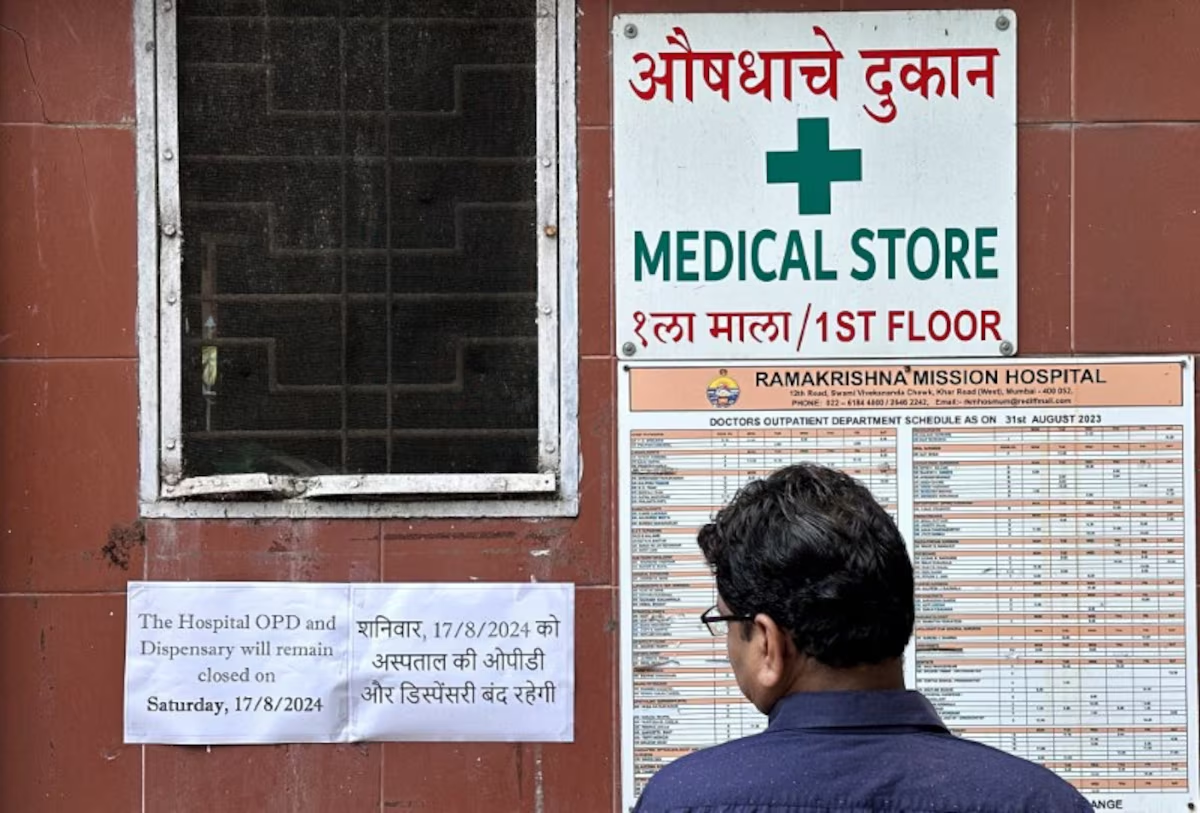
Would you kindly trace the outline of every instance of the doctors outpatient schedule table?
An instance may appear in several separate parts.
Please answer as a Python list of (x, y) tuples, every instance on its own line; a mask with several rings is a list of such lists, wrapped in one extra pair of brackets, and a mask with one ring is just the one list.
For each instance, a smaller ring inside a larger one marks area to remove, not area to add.
[(945, 721), (964, 736), (1040, 761), (1082, 788), (1129, 791), (1187, 787), (1187, 667), (1183, 425), (1133, 424), (933, 429), (913, 429), (913, 549), (918, 578), (917, 684), (939, 707)]
[(655, 770), (692, 750), (761, 731), (766, 719), (742, 698), (726, 661), (724, 639), (709, 636), (698, 616), (715, 602), (714, 583), (696, 543), (696, 533), (743, 483), (791, 463), (812, 462), (840, 468), (861, 480), (899, 523), (916, 568), (917, 623), (906, 661), (906, 682), (926, 693), (954, 732), (1044, 764), (1078, 786), (1099, 807), (1136, 811), (1185, 810), (1196, 798), (1195, 558), (1193, 380), (1190, 359), (1107, 359), (973, 364), (949, 362), (870, 366), (629, 366), (620, 374), (623, 770), (626, 800), (630, 804)]

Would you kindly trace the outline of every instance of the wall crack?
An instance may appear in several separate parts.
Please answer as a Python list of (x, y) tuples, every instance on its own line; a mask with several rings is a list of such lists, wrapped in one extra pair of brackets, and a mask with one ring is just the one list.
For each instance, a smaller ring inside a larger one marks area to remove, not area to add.
[(17, 30), (9, 26), (0, 23), (0, 30), (5, 31), (17, 37), (21, 41), (26, 65), (32, 84), (33, 90), (39, 101), (43, 123), (53, 123), (48, 118), (46, 111), (46, 105), (33, 70), (29, 50), (28, 42), (25, 36)]

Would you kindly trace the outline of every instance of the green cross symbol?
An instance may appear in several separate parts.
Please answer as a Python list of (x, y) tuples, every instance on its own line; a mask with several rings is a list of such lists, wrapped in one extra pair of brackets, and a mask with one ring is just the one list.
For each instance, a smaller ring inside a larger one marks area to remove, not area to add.
[(833, 182), (862, 180), (861, 149), (830, 150), (829, 118), (802, 118), (797, 120), (797, 149), (793, 152), (767, 152), (767, 183), (797, 183), (799, 215), (826, 214), (831, 213), (831, 187)]

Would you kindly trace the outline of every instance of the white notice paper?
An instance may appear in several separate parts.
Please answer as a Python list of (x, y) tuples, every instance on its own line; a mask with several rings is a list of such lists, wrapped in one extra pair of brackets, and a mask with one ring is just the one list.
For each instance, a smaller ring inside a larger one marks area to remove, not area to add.
[(573, 737), (573, 633), (568, 619), (573, 618), (573, 592), (570, 585), (510, 584), (434, 584), (421, 591), (395, 591), (389, 584), (353, 586), (352, 672), (354, 677), (351, 726), (358, 740), (477, 740), (484, 731), (490, 741), (571, 741)]
[(128, 592), (125, 706), (126, 743), (219, 744), (338, 742), (370, 740), (571, 741), (573, 737), (574, 684), (574, 586), (569, 584), (331, 584), (256, 582), (130, 582)]
[(612, 113), (615, 309), (614, 352), (635, 361), (987, 356), (1017, 352), (1017, 16), (1005, 10), (955, 10), (878, 12), (620, 14), (612, 19)]
[(347, 585), (332, 584), (159, 582), (130, 582), (127, 603), (125, 742), (130, 743), (214, 744), (304, 742), (342, 741), (347, 722), (348, 618)]

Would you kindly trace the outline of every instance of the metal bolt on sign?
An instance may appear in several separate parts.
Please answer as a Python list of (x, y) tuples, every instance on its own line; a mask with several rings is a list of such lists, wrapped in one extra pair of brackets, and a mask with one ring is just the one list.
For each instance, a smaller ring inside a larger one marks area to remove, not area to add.
[(1015, 353), (1015, 348), (1012, 342), (1005, 340), (1000, 343), (999, 349), (1001, 354), (1005, 356), (1011, 356)]
[(1009, 29), (1011, 23), (1008, 17), (1001, 15), (996, 19), (996, 28), (1001, 31), (1005, 31)]
[(624, 37), (632, 39), (637, 37), (638, 31), (637, 26), (631, 23), (627, 23), (623, 28)]
[(626, 356), (631, 356), (636, 354), (636, 345), (632, 342), (625, 342), (622, 346), (622, 351)]

